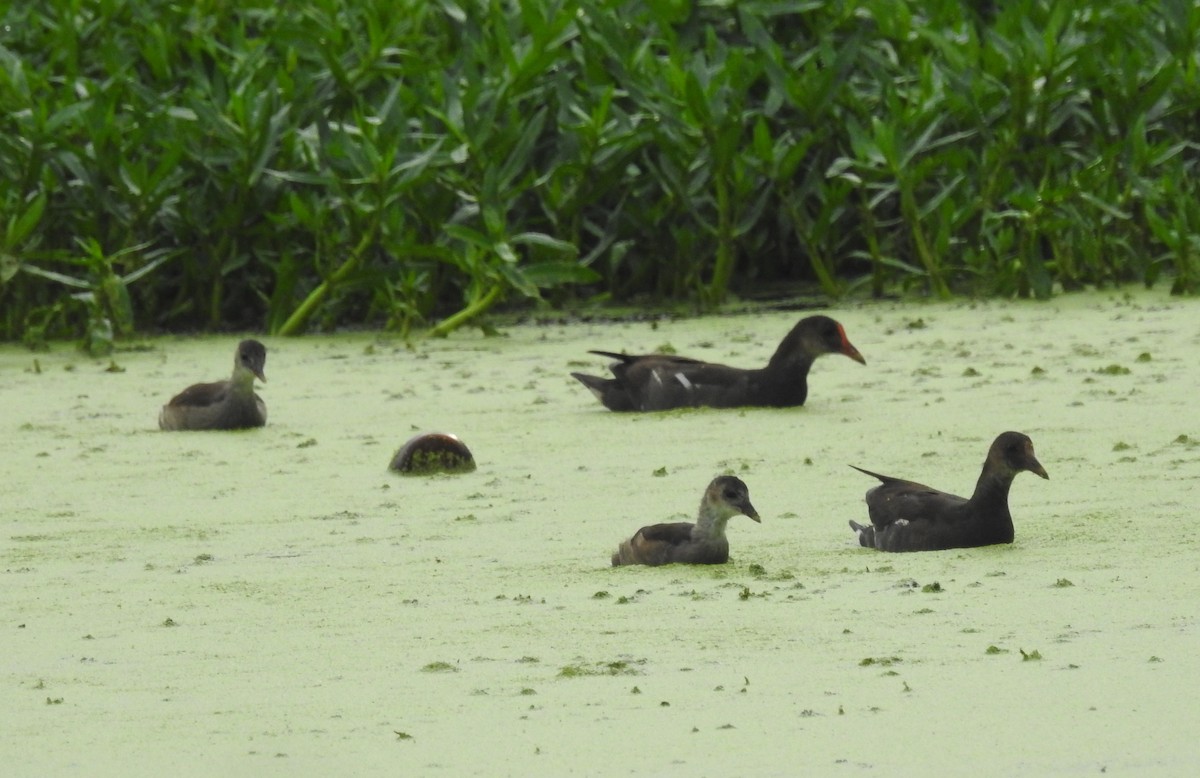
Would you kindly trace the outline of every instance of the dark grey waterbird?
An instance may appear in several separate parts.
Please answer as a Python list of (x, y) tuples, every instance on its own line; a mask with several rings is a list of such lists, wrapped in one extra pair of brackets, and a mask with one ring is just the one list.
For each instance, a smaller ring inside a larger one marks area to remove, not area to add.
[(766, 366), (758, 369), (741, 369), (684, 357), (660, 354), (634, 356), (602, 351), (588, 352), (615, 359), (610, 369), (614, 377), (610, 379), (575, 372), (570, 374), (591, 390), (604, 406), (613, 411), (656, 411), (675, 408), (705, 406), (722, 408), (748, 406), (786, 407), (803, 405), (807, 396), (807, 376), (814, 360), (823, 354), (838, 353), (865, 365), (865, 359), (849, 341), (841, 324), (829, 317), (819, 315), (801, 319), (782, 341)]
[(969, 499), (937, 490), (918, 483), (882, 475), (856, 467), (861, 472), (878, 479), (882, 483), (865, 493), (871, 525), (863, 525), (851, 520), (850, 527), (856, 531), (861, 546), (887, 551), (919, 551), (974, 547), (1013, 542), (1014, 528), (1008, 504), (1008, 493), (1013, 480), (1020, 471), (1028, 471), (1048, 480), (1048, 474), (1035, 456), (1030, 437), (1018, 432), (1005, 432), (997, 437), (990, 448), (973, 494)]
[(230, 430), (264, 426), (268, 417), (264, 401), (254, 392), (254, 378), (266, 382), (264, 371), (267, 350), (258, 340), (248, 339), (240, 342), (235, 353), (233, 372), (229, 380), (192, 385), (171, 399), (162, 409), (159, 416), (159, 427), (164, 430)]
[(641, 528), (630, 538), (622, 542), (611, 560), (613, 566), (642, 564), (654, 566), (674, 563), (697, 564), (723, 564), (729, 559), (729, 545), (725, 532), (728, 519), (742, 514), (757, 522), (762, 521), (749, 499), (748, 488), (744, 482), (734, 476), (719, 476), (709, 484), (701, 501), (696, 522), (661, 523)]

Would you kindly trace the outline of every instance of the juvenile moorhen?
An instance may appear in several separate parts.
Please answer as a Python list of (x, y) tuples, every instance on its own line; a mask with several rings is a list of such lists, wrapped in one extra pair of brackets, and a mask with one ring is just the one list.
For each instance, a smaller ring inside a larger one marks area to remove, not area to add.
[(882, 484), (869, 490), (866, 495), (871, 526), (849, 521), (862, 546), (892, 552), (939, 550), (982, 546), (1013, 542), (1014, 528), (1007, 500), (1010, 486), (1017, 473), (1026, 470), (1048, 480), (1048, 474), (1036, 458), (1030, 438), (1020, 432), (1010, 432), (1000, 434), (991, 445), (973, 495), (969, 499), (936, 490), (921, 484), (878, 474), (856, 467), (857, 470), (880, 480)]
[(613, 566), (640, 564), (654, 566), (674, 563), (697, 564), (723, 564), (729, 560), (729, 544), (724, 532), (728, 520), (737, 515), (746, 515), (757, 523), (762, 521), (750, 501), (746, 484), (734, 476), (719, 476), (708, 485), (701, 502), (696, 523), (662, 523), (641, 528), (629, 539), (622, 542), (610, 560)]
[(582, 383), (609, 409), (615, 411), (657, 411), (675, 408), (705, 406), (723, 408), (746, 406), (786, 407), (803, 405), (807, 395), (807, 375), (814, 360), (823, 354), (840, 353), (862, 364), (866, 361), (848, 340), (841, 324), (829, 317), (819, 315), (801, 319), (782, 341), (766, 367), (758, 369), (740, 369), (684, 357), (659, 354), (632, 356), (603, 351), (588, 352), (617, 360), (609, 367), (615, 378), (610, 379), (579, 373), (570, 374)]
[(192, 385), (171, 399), (160, 411), (159, 425), (162, 430), (230, 430), (264, 426), (267, 418), (266, 404), (254, 391), (254, 378), (266, 382), (264, 371), (267, 350), (258, 340), (248, 339), (240, 342), (235, 353), (234, 368), (230, 380)]

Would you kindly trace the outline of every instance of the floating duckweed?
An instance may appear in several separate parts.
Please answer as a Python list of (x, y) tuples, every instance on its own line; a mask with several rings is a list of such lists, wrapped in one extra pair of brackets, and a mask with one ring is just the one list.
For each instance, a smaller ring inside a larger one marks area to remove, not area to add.
[(437, 673), (452, 672), (456, 672), (459, 670), (455, 666), (447, 662), (441, 661), (437, 661), (426, 664), (422, 669), (423, 672)]
[[(623, 660), (618, 660), (607, 662), (598, 662), (591, 665), (579, 663), (562, 667), (559, 672), (559, 677), (569, 678), (593, 676), (625, 676), (638, 675), (642, 674), (631, 662)], [(639, 660), (635, 664), (642, 664), (645, 660)]]

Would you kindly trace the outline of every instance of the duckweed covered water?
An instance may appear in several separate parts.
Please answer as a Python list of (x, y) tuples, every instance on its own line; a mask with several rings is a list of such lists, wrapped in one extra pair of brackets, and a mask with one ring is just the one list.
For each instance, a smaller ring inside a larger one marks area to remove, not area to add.
[[(868, 365), (833, 356), (815, 364), (806, 408), (614, 415), (567, 374), (604, 370), (587, 348), (640, 351), (671, 345), (680, 353), (746, 366), (762, 365), (799, 314), (771, 313), (673, 322), (509, 328), (501, 339), (465, 333), (409, 351), (388, 336), (361, 335), (268, 341), (267, 428), (236, 433), (160, 433), (158, 407), (187, 384), (227, 376), (231, 339), (162, 339), (116, 357), (121, 373), (63, 346), (48, 354), (0, 348), (5, 527), (0, 539), (4, 667), (0, 755), (9, 775), (315, 775), (319, 774), (644, 775), (1191, 774), (1200, 756), (1189, 722), (1200, 672), (1195, 589), (1200, 558), (1192, 526), (1200, 477), (1200, 301), (1126, 292), (1068, 296), (1049, 303), (883, 304), (833, 310)], [(1018, 539), (1009, 547), (889, 556), (857, 547), (846, 521), (866, 518), (861, 494), (873, 484), (848, 463), (969, 493), (991, 439), (1006, 428), (1029, 433), (1051, 481), (1020, 475), (1010, 495)], [(744, 478), (764, 522), (730, 521), (733, 562), (717, 568), (609, 568), (615, 544), (644, 524), (692, 517), (704, 486), (720, 471)], [(479, 470), (469, 475), (405, 478), (386, 471), (392, 451), (416, 432), (452, 430), (470, 442)]]

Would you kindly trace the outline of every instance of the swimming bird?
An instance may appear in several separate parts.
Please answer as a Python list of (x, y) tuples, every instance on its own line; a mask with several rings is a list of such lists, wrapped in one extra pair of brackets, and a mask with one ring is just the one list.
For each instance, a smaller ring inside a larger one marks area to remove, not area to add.
[(744, 515), (757, 522), (762, 521), (749, 500), (748, 488), (742, 480), (732, 476), (719, 476), (712, 481), (706, 489), (700, 505), (696, 522), (661, 523), (641, 528), (630, 538), (622, 542), (610, 560), (613, 566), (641, 564), (654, 566), (674, 563), (697, 564), (723, 564), (729, 559), (729, 544), (724, 532), (728, 520), (737, 515)]
[(746, 406), (786, 407), (803, 405), (807, 395), (807, 375), (814, 360), (823, 354), (840, 353), (864, 365), (866, 360), (849, 341), (841, 324), (828, 316), (818, 315), (801, 319), (785, 337), (766, 366), (758, 369), (741, 369), (685, 357), (660, 354), (634, 356), (602, 351), (588, 352), (617, 360), (609, 367), (614, 377), (610, 379), (574, 372), (570, 374), (591, 390), (604, 406), (613, 411), (656, 411), (675, 408), (704, 406), (722, 408)]
[(862, 525), (852, 520), (849, 526), (857, 532), (860, 545), (892, 552), (937, 550), (974, 547), (1013, 542), (1014, 528), (1008, 504), (1008, 493), (1013, 480), (1020, 471), (1029, 471), (1045, 479), (1050, 478), (1035, 456), (1031, 439), (1022, 433), (1009, 431), (999, 435), (991, 445), (973, 494), (970, 499), (936, 490), (921, 484), (878, 474), (853, 466), (857, 470), (878, 479), (882, 483), (865, 493), (871, 525)]
[(267, 350), (258, 340), (249, 339), (239, 342), (235, 354), (233, 371), (230, 380), (192, 385), (171, 399), (162, 409), (159, 416), (159, 427), (164, 430), (229, 430), (264, 426), (267, 418), (266, 404), (254, 391), (254, 378), (266, 382), (264, 371)]

